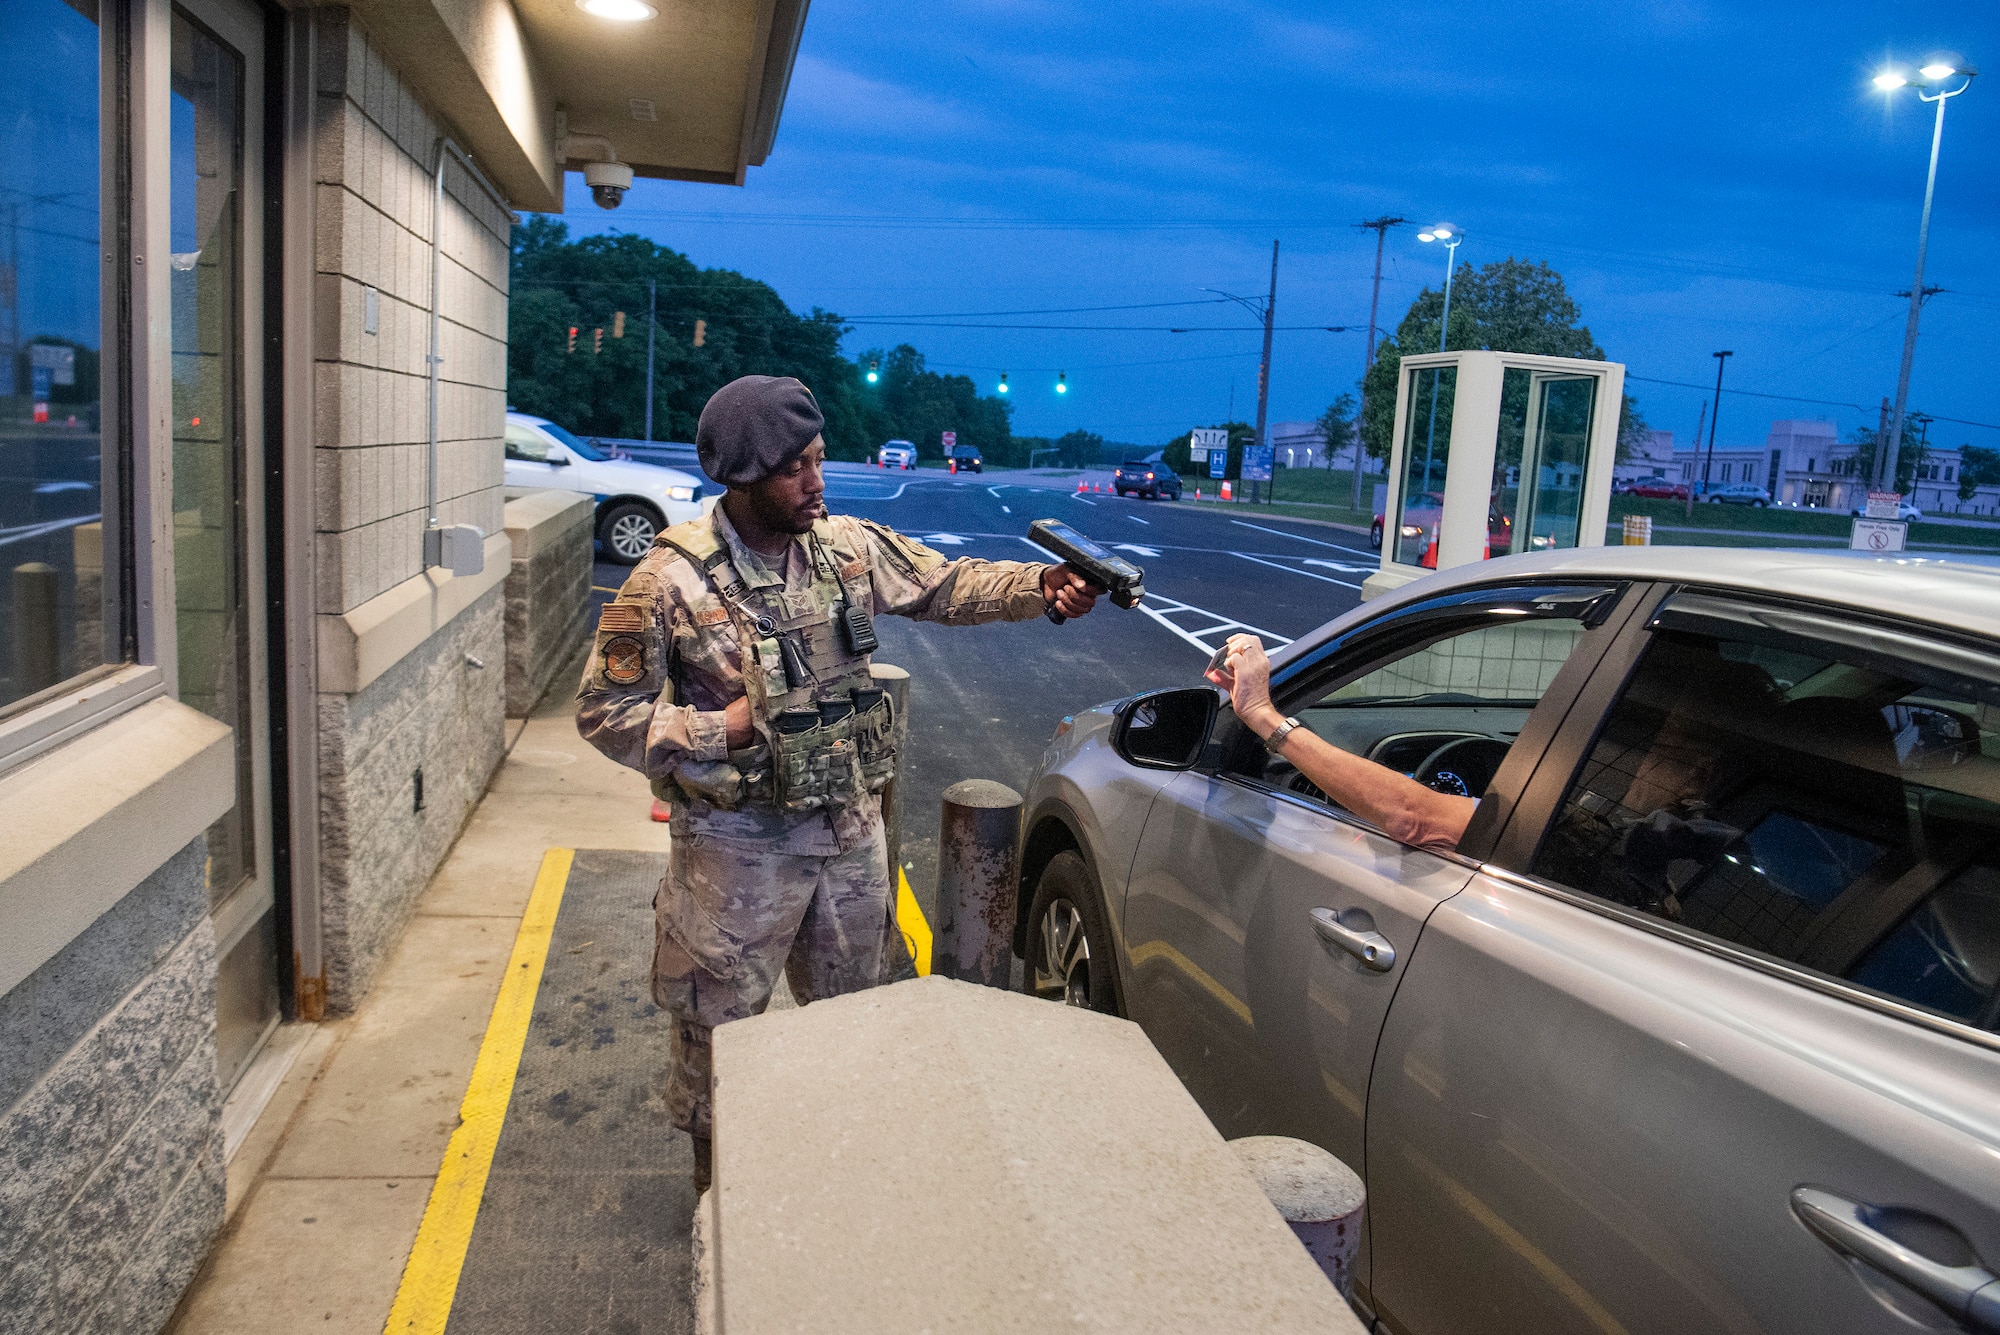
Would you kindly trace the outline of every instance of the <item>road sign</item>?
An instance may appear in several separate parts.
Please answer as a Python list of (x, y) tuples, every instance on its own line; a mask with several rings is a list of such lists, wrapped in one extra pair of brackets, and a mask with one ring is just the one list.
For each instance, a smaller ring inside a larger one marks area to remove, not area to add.
[(29, 346), (31, 368), (37, 371), (48, 370), (53, 385), (68, 386), (75, 384), (75, 349), (69, 346), (36, 343)]
[(1900, 516), (1901, 494), (1895, 492), (1871, 491), (1867, 493), (1864, 515), (1870, 519), (1897, 520)]
[(1221, 448), (1211, 448), (1209, 455), (1209, 475), (1211, 479), (1221, 479), (1226, 476), (1228, 452), (1226, 445)]
[(1866, 518), (1856, 518), (1853, 523), (1850, 545), (1852, 549), (1879, 553), (1900, 552), (1904, 550), (1908, 525), (1904, 522)]
[(1227, 429), (1208, 429), (1198, 428), (1191, 431), (1190, 438), (1190, 456), (1192, 462), (1199, 463), (1207, 461), (1212, 450), (1220, 449), (1227, 453)]
[(1243, 480), (1256, 481), (1271, 481), (1273, 471), (1274, 447), (1269, 445), (1245, 445), (1243, 452), (1240, 474)]
[(942, 444), (944, 449), (948, 450), (956, 446), (956, 435), (955, 431), (942, 431)]

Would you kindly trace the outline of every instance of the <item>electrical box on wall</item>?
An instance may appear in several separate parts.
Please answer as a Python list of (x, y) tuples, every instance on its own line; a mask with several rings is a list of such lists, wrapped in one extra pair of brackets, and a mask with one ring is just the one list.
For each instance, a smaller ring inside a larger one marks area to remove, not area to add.
[(1388, 483), (1382, 514), (1380, 569), (1364, 582), (1363, 598), (1373, 598), (1436, 570), (1516, 553), (1603, 545), (1623, 396), (1624, 365), (1615, 363), (1480, 350), (1406, 356), (1401, 360)]
[(448, 569), (454, 576), (476, 575), (483, 571), (485, 534), (479, 527), (468, 525), (456, 525), (426, 530), (424, 534), (424, 561), (426, 568), (441, 567)]

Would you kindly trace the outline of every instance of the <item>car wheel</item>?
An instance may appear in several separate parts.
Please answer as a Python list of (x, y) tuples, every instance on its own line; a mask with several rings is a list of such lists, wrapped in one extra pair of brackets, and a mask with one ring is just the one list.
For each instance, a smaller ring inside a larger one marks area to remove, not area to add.
[(1760, 499), (1752, 501), (1754, 508), (1766, 508), (1767, 502)]
[(1383, 536), (1383, 526), (1379, 523), (1371, 524), (1370, 537), (1371, 548), (1378, 551), (1382, 548)]
[(1118, 1014), (1110, 936), (1097, 887), (1080, 854), (1067, 850), (1056, 855), (1042, 871), (1029, 912), (1023, 989), (1033, 996), (1107, 1014)]
[(636, 564), (651, 548), (661, 529), (661, 517), (647, 505), (629, 502), (614, 506), (602, 519), (599, 531), (608, 559), (614, 563), (628, 566)]
[(1709, 503), (1719, 505), (1723, 503), (1723, 498), (1718, 496), (1709, 498)]

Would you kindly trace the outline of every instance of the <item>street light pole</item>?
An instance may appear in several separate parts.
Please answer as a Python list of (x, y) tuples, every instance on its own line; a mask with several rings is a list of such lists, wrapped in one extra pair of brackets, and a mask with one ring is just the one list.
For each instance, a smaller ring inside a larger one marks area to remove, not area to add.
[[(1709, 429), (1709, 440), (1702, 471), (1701, 488), (1703, 496), (1707, 493), (1719, 419), (1719, 401), (1726, 359), (1734, 354), (1731, 350), (1724, 350), (1711, 354), (1718, 360), (1718, 368), (1713, 407), (1710, 414)], [(1692, 492), (1689, 501), (1689, 515), (1693, 502)]]
[(1389, 228), (1409, 222), (1407, 218), (1386, 215), (1355, 225), (1359, 228), (1377, 231), (1378, 237), (1368, 329), (1359, 407), (1356, 418), (1352, 478), (1352, 507), (1358, 511), (1361, 507), (1361, 472), (1362, 448), (1361, 427), (1366, 418), (1367, 402), (1366, 378), (1374, 363), (1381, 276), (1386, 232)]
[(654, 386), (656, 315), (656, 280), (649, 280), (649, 299), (648, 344), (645, 400), (645, 439), (650, 444), (653, 439)]
[[(1440, 353), (1448, 351), (1448, 324), (1455, 263), (1455, 253), (1465, 236), (1461, 230), (1448, 224), (1440, 224), (1421, 232), (1418, 239), (1423, 242), (1444, 241), (1448, 252), (1439, 348)], [(1427, 492), (1430, 488), (1434, 454), (1435, 421), (1441, 385), (1442, 368), (1433, 372), (1433, 383), (1427, 430), (1424, 487)]]
[[(1935, 102), (1936, 108), (1923, 207), (1920, 221), (1919, 242), (1896, 390), (1887, 439), (1876, 454), (1881, 490), (1894, 490), (1899, 469), (1899, 455), (1924, 292), (1924, 274), (1935, 184), (1947, 100), (1967, 90), (1976, 71), (1947, 62), (1934, 60), (1917, 72), (1924, 80), (1940, 87), (1933, 96), (1918, 90), (1919, 102)], [(1899, 71), (1886, 71), (1874, 81), (1887, 92), (1906, 85), (1911, 80)], [(1944, 80), (1961, 76), (1964, 81), (1956, 89), (1942, 89)]]

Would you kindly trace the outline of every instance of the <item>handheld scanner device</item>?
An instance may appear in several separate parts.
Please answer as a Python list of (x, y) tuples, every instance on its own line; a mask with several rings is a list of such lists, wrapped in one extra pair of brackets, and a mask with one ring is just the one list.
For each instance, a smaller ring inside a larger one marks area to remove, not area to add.
[[(1028, 536), (1031, 541), (1049, 551), (1084, 575), (1089, 581), (1106, 589), (1114, 605), (1127, 609), (1137, 606), (1144, 596), (1142, 569), (1058, 520), (1042, 519), (1030, 523)], [(1046, 614), (1053, 623), (1062, 624), (1066, 619), (1051, 607)]]

